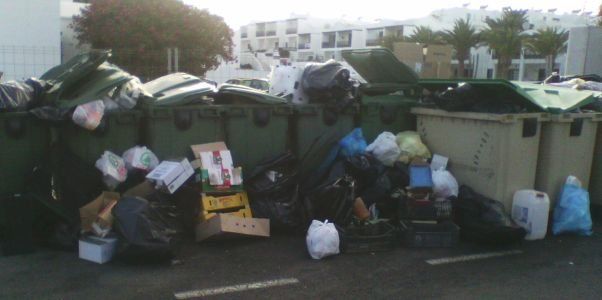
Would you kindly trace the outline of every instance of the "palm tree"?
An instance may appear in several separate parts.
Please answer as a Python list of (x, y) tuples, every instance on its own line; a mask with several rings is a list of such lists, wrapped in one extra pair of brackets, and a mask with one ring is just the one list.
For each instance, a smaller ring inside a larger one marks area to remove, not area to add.
[(599, 8), (598, 19), (598, 26), (602, 27), (602, 3)]
[(553, 71), (556, 58), (559, 53), (566, 51), (566, 43), (568, 39), (568, 32), (565, 30), (556, 28), (548, 27), (544, 29), (540, 29), (534, 34), (526, 40), (526, 47), (534, 53), (545, 57), (546, 61), (546, 73), (550, 75)]
[(419, 26), (415, 28), (413, 33), (409, 36), (408, 41), (417, 43), (428, 44), (426, 45), (433, 44), (437, 44), (441, 43), (441, 37), (439, 33), (434, 31), (428, 26)]
[(527, 21), (526, 10), (519, 10), (505, 9), (500, 19), (493, 19), (489, 18), (485, 20), (488, 27), (481, 34), (482, 39), (486, 45), (495, 52), (498, 60), (496, 70), (496, 78), (508, 78), (508, 72), (511, 65), (512, 59), (520, 55), (523, 42), (525, 36), (522, 34), (523, 26)]
[(470, 23), (469, 19), (457, 19), (452, 30), (445, 30), (442, 34), (443, 40), (452, 46), (456, 51), (456, 56), (458, 60), (458, 73), (459, 77), (464, 77), (465, 62), (469, 57), (471, 48), (476, 46), (479, 42), (479, 35), (474, 26)]

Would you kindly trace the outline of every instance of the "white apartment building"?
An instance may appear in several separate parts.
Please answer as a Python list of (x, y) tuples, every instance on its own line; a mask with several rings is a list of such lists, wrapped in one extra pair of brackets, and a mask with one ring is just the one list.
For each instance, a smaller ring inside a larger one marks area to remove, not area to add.
[[(501, 11), (487, 10), (485, 6), (478, 9), (454, 8), (437, 10), (425, 17), (406, 20), (378, 20), (370, 22), (359, 20), (330, 20), (318, 19), (305, 16), (291, 18), (286, 20), (253, 23), (240, 27), (240, 45), (239, 62), (243, 67), (266, 71), (279, 62), (278, 48), (290, 51), (290, 60), (294, 62), (323, 61), (330, 59), (341, 60), (341, 50), (356, 48), (377, 47), (381, 38), (386, 35), (410, 36), (416, 26), (430, 26), (434, 31), (452, 29), (455, 20), (461, 18), (470, 20), (479, 31), (486, 28), (485, 18), (496, 18), (502, 15)], [(553, 11), (529, 10), (527, 13), (528, 23), (524, 25), (525, 34), (533, 33), (538, 29), (548, 27), (559, 27), (567, 30), (574, 28), (595, 24), (595, 17), (585, 13), (557, 14)], [(486, 46), (472, 49), (471, 58), (467, 63), (465, 76), (480, 78), (493, 78), (495, 73), (496, 56)], [(529, 52), (525, 49), (522, 61), (518, 56), (513, 62), (511, 69), (513, 79), (536, 80), (545, 78), (545, 59)], [(565, 74), (566, 54), (557, 56), (556, 67), (561, 74)], [(452, 64), (452, 71), (457, 74), (457, 59)], [(580, 34), (578, 30), (573, 34)]]
[(380, 38), (389, 34), (399, 36), (404, 35), (404, 24), (399, 21), (377, 21), (373, 22), (338, 20), (328, 20), (305, 17), (297, 17), (279, 21), (253, 23), (240, 28), (240, 63), (254, 68), (258, 66), (269, 71), (269, 65), (278, 61), (279, 55), (278, 49), (289, 51), (291, 60), (299, 62), (314, 61), (324, 61), (330, 59), (341, 60), (341, 50), (346, 49), (370, 47), (378, 46)]

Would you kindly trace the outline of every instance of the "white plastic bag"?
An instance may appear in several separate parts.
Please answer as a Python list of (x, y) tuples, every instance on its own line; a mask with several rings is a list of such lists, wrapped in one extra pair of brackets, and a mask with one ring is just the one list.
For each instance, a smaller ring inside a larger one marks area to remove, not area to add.
[(459, 186), (457, 181), (451, 173), (446, 170), (441, 169), (437, 170), (433, 170), (432, 174), (433, 188), (434, 196), (438, 198), (447, 198), (451, 196), (457, 197), (459, 190)]
[(422, 158), (427, 159), (431, 157), (431, 154), (428, 148), (422, 142), (419, 134), (413, 131), (403, 131), (405, 132), (398, 133), (396, 137), (396, 142), (400, 149), (401, 154), (398, 159), (402, 162), (407, 163), (411, 162), (413, 158)]
[(127, 171), (125, 167), (125, 163), (123, 159), (119, 156), (109, 151), (105, 151), (101, 157), (97, 160), (95, 164), (96, 168), (100, 170), (104, 175), (103, 179), (106, 185), (111, 189), (116, 188), (120, 183), (124, 182), (127, 178)]
[(335, 255), (340, 253), (339, 246), (339, 235), (333, 223), (328, 223), (328, 219), (324, 222), (313, 220), (308, 230), (306, 238), (307, 248), (310, 255), (313, 259), (320, 259), (328, 256)]
[(84, 128), (89, 130), (93, 130), (97, 128), (101, 121), (104, 115), (105, 107), (103, 100), (98, 100), (90, 102), (84, 104), (78, 105), (73, 112), (72, 119), (74, 123)]
[(125, 162), (125, 166), (128, 171), (136, 169), (145, 171), (149, 172), (153, 170), (159, 163), (157, 156), (151, 151), (145, 147), (136, 146), (125, 151), (122, 157)]
[(396, 142), (396, 138), (394, 134), (390, 132), (383, 132), (366, 148), (366, 152), (370, 153), (382, 163), (386, 166), (392, 166), (399, 157), (401, 152)]

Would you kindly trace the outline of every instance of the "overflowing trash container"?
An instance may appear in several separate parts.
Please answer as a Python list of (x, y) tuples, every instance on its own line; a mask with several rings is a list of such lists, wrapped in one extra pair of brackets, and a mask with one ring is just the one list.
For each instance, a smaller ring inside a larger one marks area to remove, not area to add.
[(71, 123), (64, 124), (61, 128), (59, 135), (59, 141), (61, 146), (70, 153), (74, 154), (88, 163), (93, 164), (102, 155), (104, 151), (110, 151), (116, 153), (121, 154), (126, 150), (142, 143), (140, 128), (142, 116), (142, 111), (127, 111), (119, 112), (104, 116), (98, 127), (92, 131), (87, 130)]
[(197, 77), (184, 73), (174, 73), (156, 79), (144, 84), (144, 88), (153, 96), (143, 104), (144, 117), (143, 126), (143, 141), (159, 158), (164, 159), (172, 157), (184, 157), (193, 158), (190, 149), (191, 145), (207, 143), (224, 139), (224, 133), (221, 112), (220, 108), (212, 104), (210, 98), (216, 91), (215, 87)]
[(491, 114), (456, 112), (448, 112), (441, 110), (422, 108), (415, 108), (411, 111), (417, 116), (417, 130), (421, 135), (431, 151), (445, 155), (450, 159), (449, 167), (458, 180), (471, 187), (488, 197), (502, 202), (508, 211), (511, 207), (513, 195), (515, 191), (528, 188), (534, 188), (542, 122), (548, 119), (546, 113), (506, 114)]
[(361, 104), (359, 120), (364, 134), (368, 142), (372, 142), (382, 131), (398, 132), (415, 129), (415, 116), (410, 113), (410, 109), (415, 105), (418, 99), (418, 90), (417, 86), (418, 78), (415, 72), (396, 58), (390, 50), (383, 48), (372, 49), (344, 50), (342, 56), (366, 82), (359, 85), (359, 91)]
[(288, 105), (285, 99), (267, 94), (253, 89), (234, 85), (221, 85), (215, 102), (223, 109), (225, 132), (225, 140), (228, 146), (233, 152), (233, 158), (237, 165), (243, 166), (243, 170), (251, 170), (261, 161), (290, 149), (289, 126), (289, 120), (293, 113), (292, 107)]
[(49, 126), (26, 112), (14, 112), (12, 113), (0, 113), (0, 139), (2, 143), (0, 150), (0, 196), (16, 194), (24, 192), (26, 188), (26, 180), (36, 166), (48, 159), (48, 151), (50, 143), (50, 131)]

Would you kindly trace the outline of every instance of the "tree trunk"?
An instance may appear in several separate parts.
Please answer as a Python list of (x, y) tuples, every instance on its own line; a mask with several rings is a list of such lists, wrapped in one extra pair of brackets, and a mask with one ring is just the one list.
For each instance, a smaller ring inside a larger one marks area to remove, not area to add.
[(546, 70), (547, 76), (551, 75), (554, 71), (555, 59), (555, 55), (550, 55), (546, 56)]
[(465, 59), (462, 57), (458, 57), (458, 74), (457, 78), (463, 78), (465, 77), (464, 72), (465, 74)]
[(511, 59), (510, 59), (503, 57), (499, 57), (498, 60), (496, 72), (496, 79), (509, 79), (509, 75), (508, 73), (509, 67), (511, 63)]

